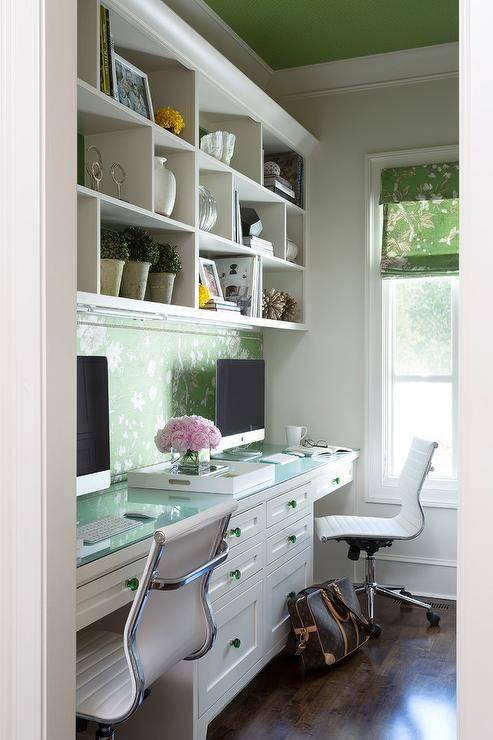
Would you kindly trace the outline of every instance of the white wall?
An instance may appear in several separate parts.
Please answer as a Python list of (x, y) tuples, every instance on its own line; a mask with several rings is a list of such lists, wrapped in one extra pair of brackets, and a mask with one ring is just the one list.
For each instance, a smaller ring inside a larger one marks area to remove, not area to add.
[(462, 277), (461, 346), (460, 366), (461, 376), (460, 401), (461, 420), (460, 437), (461, 462), (460, 481), (458, 626), (458, 737), (462, 740), (491, 737), (493, 733), (493, 719), (491, 711), (491, 668), (493, 660), (493, 648), (490, 640), (483, 640), (478, 647), (478, 637), (490, 629), (493, 597), (488, 582), (491, 559), (491, 525), (493, 518), (491, 463), (493, 400), (491, 369), (493, 362), (493, 345), (488, 328), (493, 320), (492, 282), (493, 254), (488, 237), (491, 219), (491, 202), (489, 180), (493, 157), (491, 134), (493, 126), (493, 95), (489, 79), (491, 51), (491, 29), (493, 22), (493, 3), (474, 0), (461, 0), (461, 141), (462, 160), (461, 175), (461, 269)]
[[(271, 437), (283, 442), (283, 428), (286, 423), (308, 425), (312, 435), (363, 448), (365, 427), (365, 156), (370, 153), (458, 143), (458, 84), (456, 78), (445, 79), (317, 97), (291, 98), (287, 103), (289, 111), (320, 138), (320, 145), (312, 157), (308, 183), (308, 198), (310, 205), (310, 268), (307, 275), (310, 332), (300, 338), (272, 332), (264, 344), (269, 376), (268, 411)], [(405, 583), (417, 593), (455, 595), (456, 510), (426, 508), (426, 530), (417, 540), (392, 547), (385, 555), (403, 557), (400, 561), (383, 560), (378, 568), (381, 581)], [(343, 510), (369, 515), (394, 515), (395, 507), (364, 502), (364, 452), (360, 461), (355, 501), (342, 491), (327, 502), (326, 513), (339, 513)], [(318, 575), (350, 572), (344, 545), (335, 544), (318, 551), (318, 561), (323, 566)]]
[(0, 4), (0, 99), (5, 102), (0, 119), (1, 168), (10, 175), (0, 180), (0, 314), (2, 318), (0, 329), (0, 488), (2, 509), (0, 519), (0, 631), (2, 638), (0, 669), (0, 735), (1, 739), (66, 740), (74, 736), (75, 698), (75, 402), (76, 168), (75, 130), (76, 118), (76, 3), (72, 0), (7, 0)]

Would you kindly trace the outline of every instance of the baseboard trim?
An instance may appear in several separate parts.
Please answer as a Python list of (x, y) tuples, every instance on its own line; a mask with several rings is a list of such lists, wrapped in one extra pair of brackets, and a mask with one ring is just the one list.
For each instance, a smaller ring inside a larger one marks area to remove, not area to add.
[(437, 599), (450, 601), (455, 603), (456, 605), (457, 599), (455, 595), (435, 593), (421, 592), (413, 591), (413, 595), (418, 598), (422, 598), (426, 600), (430, 600)]
[[(408, 580), (413, 580), (411, 576), (412, 569), (417, 567), (457, 569), (457, 565), (455, 560), (414, 556), (408, 556), (396, 554), (376, 554), (376, 560), (383, 563), (387, 562), (399, 564), (401, 567), (405, 565), (406, 569), (398, 572), (401, 574), (394, 582), (408, 584)], [(429, 571), (428, 589), (431, 585), (432, 590), (427, 591), (419, 588), (410, 588), (413, 594), (426, 600), (435, 599), (444, 599), (456, 602), (455, 588), (452, 593), (444, 593), (439, 591), (439, 586), (443, 584), (439, 575), (440, 571), (435, 571), (435, 577), (433, 577)], [(381, 582), (385, 584), (385, 578), (381, 578)], [(445, 578), (445, 574), (442, 570), (442, 577)], [(420, 576), (418, 582), (424, 580)], [(379, 573), (377, 568), (377, 582)], [(447, 586), (452, 586), (448, 582)]]
[(408, 556), (396, 554), (378, 554), (374, 557), (378, 560), (398, 562), (409, 564), (424, 565), (444, 567), (457, 568), (457, 562), (453, 560), (415, 556)]

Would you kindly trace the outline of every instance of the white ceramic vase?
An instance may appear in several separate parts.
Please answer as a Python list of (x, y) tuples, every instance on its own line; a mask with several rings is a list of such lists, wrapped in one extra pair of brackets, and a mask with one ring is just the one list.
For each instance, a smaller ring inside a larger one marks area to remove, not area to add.
[(174, 208), (176, 197), (176, 179), (174, 173), (167, 169), (166, 166), (166, 157), (154, 156), (154, 173), (155, 177), (154, 188), (154, 208), (155, 212), (165, 216), (170, 216)]
[(294, 242), (288, 238), (287, 242), (286, 259), (291, 262), (295, 263), (298, 253), (298, 245)]

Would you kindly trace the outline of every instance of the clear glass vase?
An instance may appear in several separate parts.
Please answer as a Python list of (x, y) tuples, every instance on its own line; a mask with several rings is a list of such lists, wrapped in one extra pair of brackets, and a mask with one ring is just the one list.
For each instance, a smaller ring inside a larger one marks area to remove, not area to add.
[(185, 453), (172, 450), (172, 460), (178, 453), (179, 457), (172, 463), (170, 470), (172, 474), (197, 475), (201, 475), (210, 472), (210, 449), (208, 448), (198, 451), (187, 450)]

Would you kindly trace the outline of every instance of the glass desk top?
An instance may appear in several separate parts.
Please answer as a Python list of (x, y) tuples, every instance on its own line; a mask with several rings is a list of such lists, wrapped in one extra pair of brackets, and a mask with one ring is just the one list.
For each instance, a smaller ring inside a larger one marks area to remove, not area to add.
[(148, 489), (128, 488), (126, 481), (111, 485), (108, 489), (78, 497), (77, 504), (77, 524), (81, 525), (96, 521), (108, 515), (119, 517), (132, 510), (150, 511), (158, 517), (147, 520), (139, 520), (139, 525), (131, 530), (113, 536), (95, 544), (89, 545), (84, 544), (77, 548), (77, 567), (81, 566), (151, 537), (156, 529), (188, 518), (222, 502), (230, 497), (219, 494), (189, 493)]
[[(230, 495), (210, 493), (168, 491), (155, 489), (129, 488), (126, 481), (113, 484), (106, 490), (80, 496), (77, 500), (77, 523), (80, 525), (96, 521), (108, 515), (119, 517), (132, 510), (148, 510), (158, 514), (157, 518), (139, 521), (139, 526), (92, 545), (82, 545), (78, 547), (77, 566), (81, 566), (151, 537), (157, 528), (177, 522), (205, 510), (226, 500)], [(275, 481), (242, 491), (234, 496), (238, 500), (297, 478), (332, 463), (336, 463), (354, 457), (353, 453), (342, 453), (326, 458), (314, 460), (308, 457), (298, 458), (289, 464), (275, 465)], [(263, 455), (272, 454), (283, 451), (285, 447), (263, 445)]]

